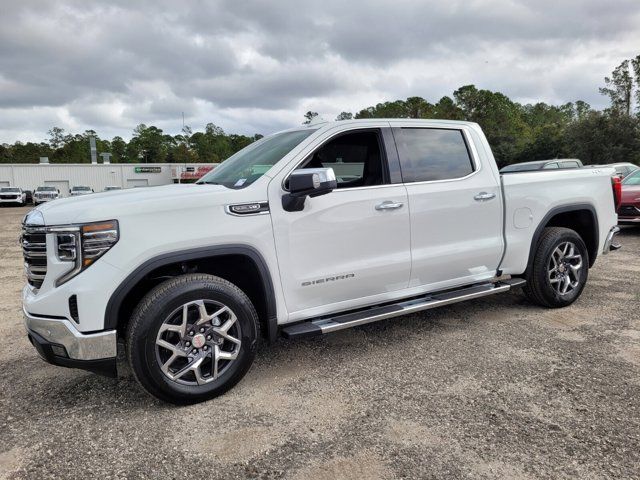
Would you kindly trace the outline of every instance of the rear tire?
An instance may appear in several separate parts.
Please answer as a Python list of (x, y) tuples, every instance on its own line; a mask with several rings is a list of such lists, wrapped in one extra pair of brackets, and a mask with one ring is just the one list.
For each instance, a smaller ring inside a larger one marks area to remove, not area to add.
[(236, 286), (221, 278), (204, 274), (187, 274), (166, 281), (152, 289), (142, 300), (135, 310), (127, 329), (126, 342), (128, 360), (137, 380), (148, 393), (164, 401), (176, 404), (189, 404), (204, 401), (221, 395), (240, 381), (250, 368), (255, 355), (258, 336), (258, 316), (249, 298)]
[(523, 290), (528, 299), (533, 303), (550, 308), (558, 308), (565, 307), (571, 304), (581, 295), (588, 277), (589, 258), (587, 249), (581, 237), (573, 230), (562, 227), (547, 227), (543, 231), (535, 251), (533, 263), (526, 276), (527, 282)]

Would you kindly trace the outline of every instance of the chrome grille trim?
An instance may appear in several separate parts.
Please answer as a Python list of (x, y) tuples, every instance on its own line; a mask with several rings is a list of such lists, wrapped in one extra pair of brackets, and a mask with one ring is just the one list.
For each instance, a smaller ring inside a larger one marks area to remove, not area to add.
[(21, 237), (21, 244), (23, 252), (25, 271), (28, 283), (32, 286), (37, 289), (41, 287), (47, 272), (46, 229), (41, 227), (25, 225), (24, 224)]

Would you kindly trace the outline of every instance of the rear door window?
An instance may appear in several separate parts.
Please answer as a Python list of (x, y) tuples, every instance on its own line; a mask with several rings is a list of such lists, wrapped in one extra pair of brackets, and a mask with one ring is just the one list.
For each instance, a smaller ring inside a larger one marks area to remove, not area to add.
[(444, 180), (462, 178), (473, 173), (474, 167), (468, 147), (462, 131), (454, 129), (422, 128), (400, 128), (394, 130), (399, 152), (403, 181), (406, 183), (415, 182)]

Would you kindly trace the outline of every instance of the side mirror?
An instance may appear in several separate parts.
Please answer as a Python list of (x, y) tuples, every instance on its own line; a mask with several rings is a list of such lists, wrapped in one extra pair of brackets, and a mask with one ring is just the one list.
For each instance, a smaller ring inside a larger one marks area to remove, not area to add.
[(315, 197), (329, 193), (338, 187), (335, 174), (332, 168), (314, 168), (312, 169), (303, 169), (294, 171), (290, 176), (288, 182), (289, 192), (282, 197), (282, 203), (284, 211), (299, 211), (303, 210), (306, 197)]

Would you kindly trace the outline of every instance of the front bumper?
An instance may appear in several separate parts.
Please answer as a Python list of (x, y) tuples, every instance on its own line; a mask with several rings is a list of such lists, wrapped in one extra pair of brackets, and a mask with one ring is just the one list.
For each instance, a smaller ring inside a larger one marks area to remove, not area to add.
[(606, 238), (603, 250), (603, 254), (607, 254), (611, 251), (620, 249), (622, 245), (615, 243), (615, 236), (620, 232), (620, 228), (617, 226), (613, 226), (610, 230)]
[(13, 204), (18, 203), (24, 203), (22, 198), (20, 197), (16, 197), (18, 198), (5, 199), (1, 199), (0, 197), (0, 203), (9, 203)]
[(33, 315), (24, 310), (24, 319), (27, 333), (31, 342), (44, 360), (52, 364), (67, 367), (85, 369), (105, 376), (116, 377), (116, 365), (117, 347), (116, 330), (111, 330), (88, 334), (80, 333), (69, 320), (62, 318), (50, 318)]

